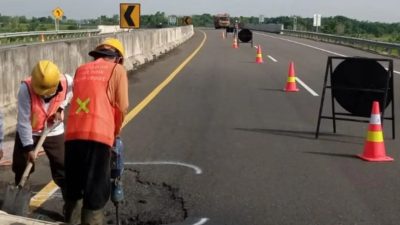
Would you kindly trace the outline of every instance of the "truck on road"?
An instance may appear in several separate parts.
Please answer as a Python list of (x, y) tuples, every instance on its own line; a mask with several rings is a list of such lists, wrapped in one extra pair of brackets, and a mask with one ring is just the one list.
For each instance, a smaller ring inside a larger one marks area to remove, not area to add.
[(214, 15), (214, 23), (215, 29), (224, 28), (226, 28), (230, 26), (230, 18), (229, 14), (225, 13), (224, 14), (220, 14)]

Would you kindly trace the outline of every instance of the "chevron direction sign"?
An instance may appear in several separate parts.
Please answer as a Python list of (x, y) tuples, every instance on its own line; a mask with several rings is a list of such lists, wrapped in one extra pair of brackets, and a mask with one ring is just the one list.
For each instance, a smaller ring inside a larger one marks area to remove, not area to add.
[(130, 29), (135, 28), (140, 28), (140, 14), (141, 8), (140, 4), (134, 3), (120, 3), (120, 28), (126, 28)]

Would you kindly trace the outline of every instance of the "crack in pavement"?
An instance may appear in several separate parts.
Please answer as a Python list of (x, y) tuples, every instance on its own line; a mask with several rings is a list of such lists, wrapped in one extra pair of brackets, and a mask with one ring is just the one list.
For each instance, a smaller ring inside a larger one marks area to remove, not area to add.
[[(188, 212), (183, 197), (179, 196), (179, 190), (164, 182), (158, 183), (147, 181), (141, 176), (139, 171), (134, 169), (126, 168), (122, 178), (125, 198), (119, 207), (119, 216), (121, 225), (150, 225), (176, 223), (184, 221), (188, 216)], [(105, 208), (105, 212), (107, 224), (115, 224), (115, 209), (113, 204), (110, 201)]]

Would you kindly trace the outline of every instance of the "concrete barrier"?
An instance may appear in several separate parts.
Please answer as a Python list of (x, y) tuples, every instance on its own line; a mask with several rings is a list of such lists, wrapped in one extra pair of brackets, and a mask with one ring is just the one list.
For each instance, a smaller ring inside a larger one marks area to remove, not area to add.
[(252, 30), (268, 32), (273, 33), (281, 34), (284, 28), (283, 24), (245, 24), (244, 28), (246, 28)]
[(131, 30), (128, 32), (121, 32), (86, 38), (72, 40), (48, 42), (2, 49), (0, 49), (0, 69), (1, 73), (0, 86), (0, 107), (3, 111), (5, 115), (5, 126), (6, 134), (15, 131), (17, 109), (16, 109), (18, 89), (21, 81), (30, 74), (31, 70), (37, 61), (43, 59), (47, 59), (51, 60), (57, 64), (61, 72), (74, 75), (75, 70), (78, 66), (93, 59), (87, 53), (93, 49), (107, 37), (113, 37), (117, 38), (123, 42), (126, 53), (126, 58), (123, 65), (129, 70), (132, 70), (143, 64), (155, 59), (160, 55), (168, 52), (192, 37), (194, 33), (193, 26), (178, 27), (159, 29)]
[(110, 25), (100, 25), (97, 27), (100, 31), (100, 34), (107, 34), (111, 33), (124, 32), (129, 30), (127, 29), (121, 29), (120, 26)]

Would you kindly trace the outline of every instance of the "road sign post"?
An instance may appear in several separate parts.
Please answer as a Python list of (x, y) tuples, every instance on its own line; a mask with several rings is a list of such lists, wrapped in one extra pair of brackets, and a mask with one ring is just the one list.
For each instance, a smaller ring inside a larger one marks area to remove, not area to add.
[(174, 15), (172, 15), (168, 17), (169, 19), (169, 24), (175, 26), (177, 22), (177, 17)]
[(120, 6), (120, 28), (136, 29), (140, 28), (140, 21), (141, 5), (136, 3), (121, 3)]
[(316, 32), (318, 32), (318, 29), (321, 25), (321, 14), (314, 14), (313, 19), (313, 26), (316, 27)]
[(260, 15), (259, 18), (259, 24), (265, 23), (264, 22), (264, 15)]
[(58, 31), (59, 29), (59, 22), (62, 18), (64, 14), (64, 12), (60, 7), (56, 7), (52, 12), (53, 15), (55, 19), (55, 30)]
[(182, 24), (185, 25), (191, 25), (192, 23), (192, 18), (189, 16), (184, 16), (182, 19)]

